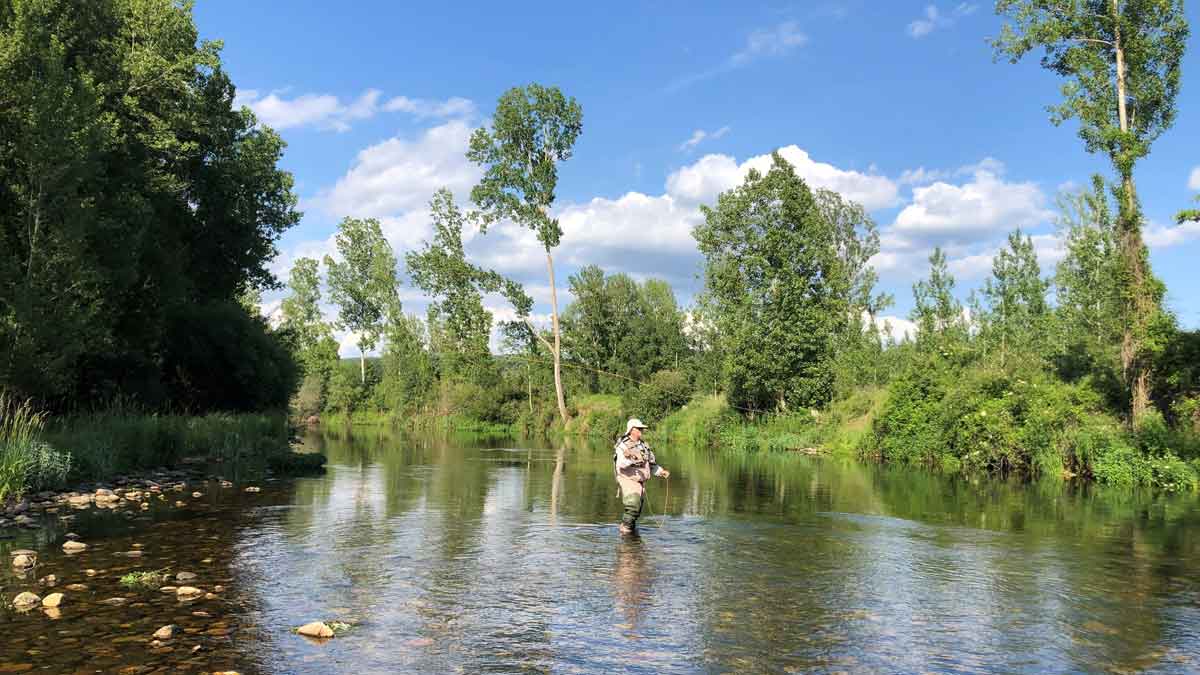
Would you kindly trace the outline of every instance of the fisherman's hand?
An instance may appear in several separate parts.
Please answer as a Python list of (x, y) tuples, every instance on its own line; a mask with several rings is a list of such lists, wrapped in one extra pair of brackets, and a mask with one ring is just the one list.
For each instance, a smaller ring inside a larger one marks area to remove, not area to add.
[(669, 478), (670, 474), (669, 470), (668, 470), (664, 468), (660, 468), (659, 473), (659, 477), (664, 478), (664, 479)]

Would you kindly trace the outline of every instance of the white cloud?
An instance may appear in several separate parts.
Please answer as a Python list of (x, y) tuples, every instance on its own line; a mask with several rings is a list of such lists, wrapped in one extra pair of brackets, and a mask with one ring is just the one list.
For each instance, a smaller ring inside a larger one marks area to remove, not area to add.
[(900, 185), (922, 185), (945, 179), (952, 176), (954, 172), (942, 170), (928, 170), (923, 167), (919, 167), (915, 169), (904, 170), (901, 174), (897, 181)]
[(671, 92), (680, 90), (703, 80), (741, 68), (763, 58), (784, 56), (807, 43), (808, 37), (800, 31), (796, 21), (786, 21), (771, 28), (755, 30), (748, 35), (745, 45), (723, 62), (712, 68), (677, 79), (666, 87), (666, 91)]
[(695, 130), (690, 138), (682, 143), (678, 148), (680, 152), (692, 150), (704, 140), (714, 140), (722, 137), (730, 131), (730, 126), (724, 126), (712, 132), (707, 132), (702, 129)]
[(923, 17), (910, 22), (907, 27), (908, 34), (915, 39), (919, 39), (928, 35), (936, 30), (953, 26), (957, 19), (972, 14), (978, 9), (978, 4), (963, 2), (955, 7), (949, 15), (942, 13), (936, 5), (931, 4), (926, 6)]
[(1143, 238), (1147, 246), (1151, 248), (1166, 248), (1182, 244), (1200, 238), (1200, 221), (1186, 221), (1176, 226), (1164, 225), (1151, 221), (1143, 231)]
[[(875, 318), (875, 323), (882, 333), (886, 333), (889, 328), (893, 338), (898, 342), (915, 339), (917, 331), (917, 325), (913, 322), (907, 319), (895, 316), (880, 316)], [(887, 339), (884, 335), (880, 339)]]
[(473, 117), (476, 111), (476, 106), (471, 100), (459, 97), (453, 97), (444, 101), (421, 99), (413, 99), (402, 96), (391, 99), (382, 105), (383, 110), (389, 112), (405, 112), (423, 118)]
[(798, 25), (795, 21), (787, 21), (769, 29), (756, 30), (749, 35), (745, 47), (730, 58), (730, 63), (734, 65), (742, 65), (764, 56), (778, 56), (785, 55), (794, 49), (807, 43), (807, 36), (800, 31)]
[(372, 118), (380, 112), (406, 112), (421, 118), (472, 117), (475, 113), (475, 106), (470, 100), (457, 97), (442, 101), (396, 97), (380, 105), (382, 92), (376, 89), (369, 89), (355, 99), (345, 103), (333, 94), (304, 94), (288, 99), (284, 90), (274, 91), (264, 96), (257, 90), (238, 91), (234, 103), (235, 107), (245, 106), (250, 108), (262, 123), (277, 130), (307, 126), (341, 132), (349, 130), (352, 122)]
[(986, 160), (972, 168), (973, 179), (960, 185), (939, 181), (927, 186), (913, 188), (913, 201), (898, 214), (892, 230), (907, 239), (932, 238), (953, 241), (978, 241), (996, 237), (1019, 227), (1027, 229), (1046, 221), (1053, 215), (1045, 208), (1045, 195), (1036, 184), (1029, 182), (1007, 182), (1002, 179), (1002, 166), (994, 160)]
[[(807, 152), (794, 145), (789, 145), (777, 151), (795, 167), (798, 174), (812, 186), (833, 190), (871, 210), (894, 206), (898, 199), (898, 189), (895, 182), (884, 176), (840, 169), (830, 164), (814, 161)], [(739, 165), (733, 157), (721, 154), (710, 154), (670, 175), (667, 181), (667, 193), (679, 199), (697, 203), (710, 203), (721, 192), (740, 184), (751, 168), (766, 173), (772, 162), (770, 153), (752, 157)]]
[(1193, 168), (1188, 179), (1188, 188), (1192, 190), (1200, 190), (1200, 166)]
[(332, 188), (322, 193), (314, 201), (335, 217), (347, 216), (364, 217), (396, 217), (415, 209), (422, 211), (436, 190), (445, 186), (462, 198), (481, 175), (480, 169), (466, 159), (465, 153), (472, 127), (462, 120), (453, 120), (423, 131), (415, 140), (397, 136), (368, 147), (358, 153), (352, 167)]

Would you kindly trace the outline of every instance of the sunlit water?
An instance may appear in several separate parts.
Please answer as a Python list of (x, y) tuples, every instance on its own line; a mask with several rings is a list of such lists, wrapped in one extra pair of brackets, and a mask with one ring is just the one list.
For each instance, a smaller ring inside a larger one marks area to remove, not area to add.
[[(68, 592), (59, 617), (0, 610), (0, 671), (235, 670), (245, 673), (524, 672), (1076, 672), (1121, 671), (1195, 672), (1200, 666), (1200, 512), (1195, 499), (1073, 493), (1059, 486), (979, 485), (913, 472), (800, 456), (732, 457), (656, 446), (672, 477), (652, 484), (640, 536), (622, 538), (614, 525), (620, 511), (607, 445), (543, 448), (528, 442), (424, 441), (365, 430), (311, 436), (305, 442), (330, 457), (325, 476), (268, 484), (257, 494), (209, 485), (179, 508), (166, 504), (134, 517), (87, 512), (65, 525), (50, 517), (43, 530), (0, 540), (0, 552), (29, 547), (42, 552), (36, 573), (20, 579), (6, 564), (0, 575), (5, 601), (21, 590), (38, 590), (35, 578), (53, 573), (63, 585), (85, 583), (88, 591)], [(128, 591), (116, 582), (128, 570), (195, 571), (199, 588), (225, 587), (218, 597), (186, 603), (158, 591)], [(316, 619), (349, 622), (350, 632), (320, 644), (293, 634), (290, 629)], [(84, 554), (67, 558), (59, 549), (68, 528), (92, 545)], [(184, 628), (182, 637), (151, 647), (154, 630), (171, 622)], [(145, 552), (138, 559), (121, 555), (136, 544)], [(119, 608), (100, 603), (111, 597), (127, 598)]]

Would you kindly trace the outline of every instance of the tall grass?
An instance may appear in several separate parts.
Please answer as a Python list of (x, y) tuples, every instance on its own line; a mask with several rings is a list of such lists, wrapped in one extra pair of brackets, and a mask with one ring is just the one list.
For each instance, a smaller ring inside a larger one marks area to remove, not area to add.
[(66, 480), (70, 467), (70, 456), (55, 450), (41, 439), (45, 420), (42, 414), (34, 410), (30, 401), (18, 401), (5, 392), (0, 392), (0, 503), (11, 496), (19, 495), (27, 490), (56, 487)]
[(46, 434), (57, 447), (69, 448), (74, 460), (72, 477), (83, 480), (102, 480), (119, 474), (174, 465), (184, 458), (195, 457), (213, 461), (246, 464), (266, 463), (276, 456), (290, 451), (290, 428), (284, 414), (235, 414), (215, 413), (199, 416), (147, 414), (125, 408), (62, 418), (49, 425)]

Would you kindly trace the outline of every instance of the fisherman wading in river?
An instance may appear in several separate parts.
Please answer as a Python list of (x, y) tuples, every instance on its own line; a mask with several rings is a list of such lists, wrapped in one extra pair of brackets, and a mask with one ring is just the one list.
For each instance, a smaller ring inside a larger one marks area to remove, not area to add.
[(623, 505), (623, 512), (620, 528), (621, 534), (628, 534), (634, 531), (642, 509), (645, 493), (644, 483), (653, 475), (668, 479), (670, 473), (666, 468), (657, 465), (654, 454), (642, 439), (643, 430), (647, 428), (638, 418), (631, 418), (627, 423), (626, 432), (618, 441), (614, 448), (614, 471), (620, 490), (620, 495)]

